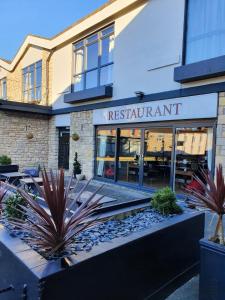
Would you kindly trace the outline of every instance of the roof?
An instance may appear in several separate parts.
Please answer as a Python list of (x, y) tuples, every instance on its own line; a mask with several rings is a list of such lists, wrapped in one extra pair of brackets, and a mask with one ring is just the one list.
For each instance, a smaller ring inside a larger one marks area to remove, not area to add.
[(108, 2), (93, 12), (81, 19), (77, 21), (63, 31), (59, 33), (51, 38), (47, 38), (35, 35), (29, 34), (25, 39), (18, 51), (12, 60), (10, 61), (0, 58), (0, 66), (8, 71), (12, 71), (26, 51), (30, 46), (36, 46), (50, 51), (64, 43), (69, 40), (74, 39), (79, 35), (83, 33), (106, 20), (112, 19), (118, 14), (127, 9), (136, 5), (140, 5), (148, 0), (109, 0)]

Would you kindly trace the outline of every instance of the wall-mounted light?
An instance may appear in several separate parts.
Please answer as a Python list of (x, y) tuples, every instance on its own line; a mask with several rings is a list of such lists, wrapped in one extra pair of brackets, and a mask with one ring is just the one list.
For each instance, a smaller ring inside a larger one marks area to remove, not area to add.
[(138, 99), (143, 99), (143, 98), (145, 95), (145, 93), (141, 91), (136, 91), (135, 93), (136, 97), (140, 98)]

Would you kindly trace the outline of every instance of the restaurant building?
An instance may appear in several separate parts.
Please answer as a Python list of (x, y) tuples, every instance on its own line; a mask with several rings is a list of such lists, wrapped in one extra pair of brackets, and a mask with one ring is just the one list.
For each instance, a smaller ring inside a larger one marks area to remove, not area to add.
[[(225, 22), (225, 4), (223, 0), (147, 0), (112, 0), (90, 15), (74, 24), (51, 39), (32, 36), (28, 36), (16, 55), (11, 62), (0, 60), (0, 138), (5, 141), (0, 146), (0, 154), (8, 154), (16, 162), (23, 166), (40, 163), (54, 169), (63, 167), (71, 171), (75, 152), (77, 152), (85, 176), (138, 188), (155, 189), (170, 185), (177, 193), (183, 193), (185, 187), (193, 181), (193, 175), (198, 173), (200, 169), (215, 170), (215, 166), (222, 162), (225, 174)], [(32, 132), (34, 137), (31, 141), (26, 138), (28, 132)], [(74, 135), (79, 136), (78, 140), (73, 139)]]

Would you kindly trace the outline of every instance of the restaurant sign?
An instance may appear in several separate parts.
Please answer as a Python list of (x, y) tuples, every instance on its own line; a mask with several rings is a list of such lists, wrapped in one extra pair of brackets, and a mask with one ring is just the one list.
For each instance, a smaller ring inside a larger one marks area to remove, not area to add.
[(155, 101), (140, 103), (129, 105), (119, 106), (108, 108), (95, 110), (93, 114), (93, 125), (108, 124), (133, 123), (140, 122), (149, 122), (160, 121), (179, 120), (194, 119), (209, 118), (213, 118), (217, 117), (217, 109), (218, 95), (215, 93), (211, 94), (169, 99), (165, 100)]

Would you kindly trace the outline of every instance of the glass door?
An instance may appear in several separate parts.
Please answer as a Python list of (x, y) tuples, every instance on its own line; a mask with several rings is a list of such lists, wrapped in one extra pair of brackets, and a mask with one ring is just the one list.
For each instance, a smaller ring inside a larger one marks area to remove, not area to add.
[(141, 153), (141, 134), (142, 130), (136, 128), (130, 129), (120, 129), (119, 140), (118, 162), (117, 171), (117, 180), (132, 183), (139, 184), (140, 180), (140, 175)]
[(162, 187), (170, 186), (171, 182), (171, 176), (170, 178), (171, 170), (171, 159), (173, 144), (173, 133), (172, 128), (153, 128), (149, 129), (146, 129), (144, 133), (144, 145), (143, 168), (143, 184), (154, 189), (164, 188)]
[(116, 140), (116, 129), (99, 129), (96, 133), (96, 176), (100, 178), (112, 179), (113, 180), (115, 176), (115, 162)]
[(201, 178), (201, 170), (211, 170), (212, 164), (213, 132), (213, 128), (198, 127), (196, 128), (176, 128), (176, 140), (174, 169), (175, 169), (174, 173), (175, 181), (174, 179), (175, 192), (179, 194), (185, 194), (186, 188), (190, 187), (194, 187), (197, 189), (202, 189), (198, 184), (194, 178), (194, 174)]

